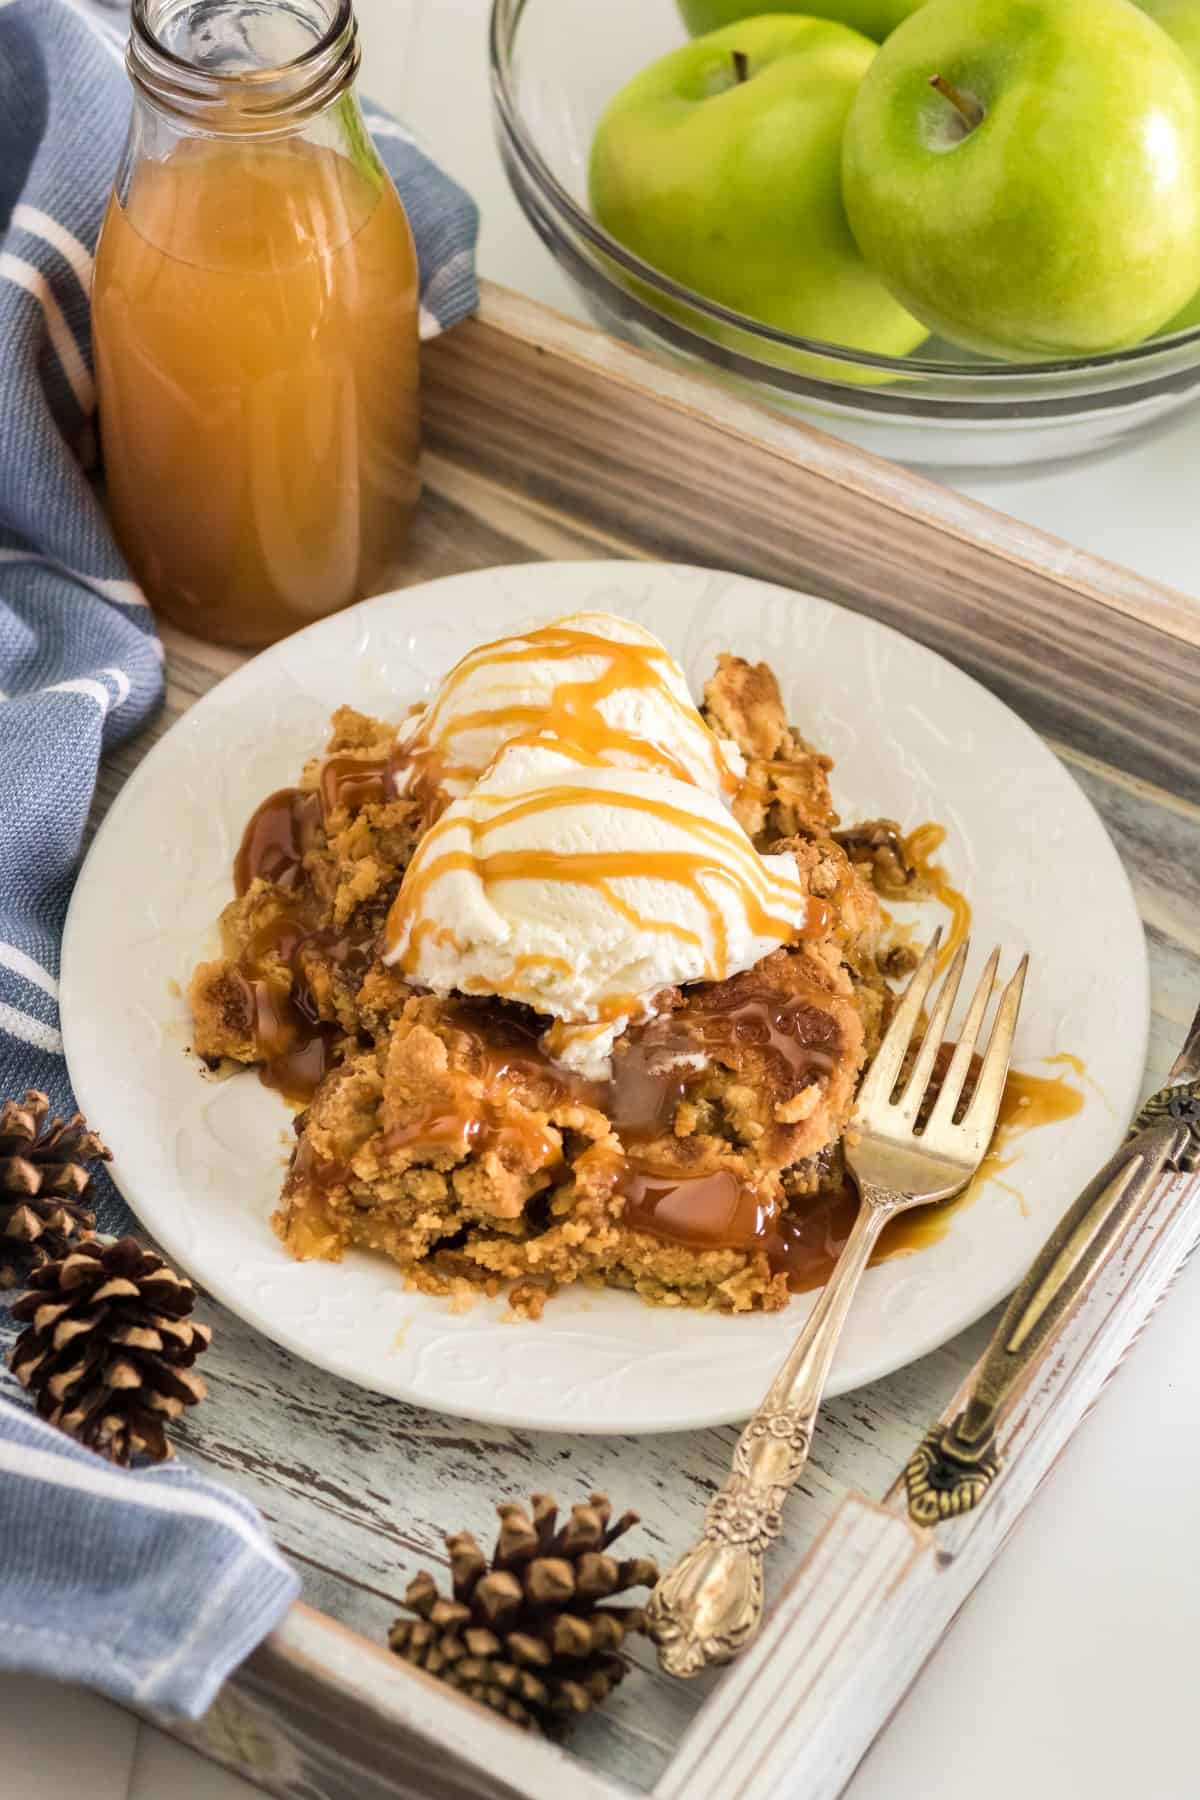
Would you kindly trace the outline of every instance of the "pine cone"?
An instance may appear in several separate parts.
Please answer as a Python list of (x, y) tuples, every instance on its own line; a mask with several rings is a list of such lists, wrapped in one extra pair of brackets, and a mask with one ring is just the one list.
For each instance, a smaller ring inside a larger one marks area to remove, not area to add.
[(648, 1557), (618, 1561), (607, 1553), (610, 1545), (638, 1521), (638, 1514), (626, 1512), (610, 1527), (610, 1502), (600, 1494), (572, 1507), (568, 1523), (556, 1531), (557, 1506), (548, 1495), (532, 1497), (532, 1519), (520, 1503), (498, 1505), (501, 1527), (491, 1565), (469, 1531), (447, 1536), (454, 1598), (442, 1598), (432, 1575), (423, 1571), (408, 1585), (404, 1605), (417, 1618), (396, 1620), (388, 1637), (393, 1652), (523, 1727), (557, 1735), (570, 1717), (601, 1703), (624, 1676), (626, 1663), (620, 1652), (626, 1633), (646, 1631), (646, 1616), (642, 1608), (599, 1605), (615, 1594), (658, 1581), (657, 1565)]
[(86, 1240), (63, 1259), (45, 1263), (30, 1276), (31, 1290), (13, 1305), (13, 1315), (26, 1327), (14, 1344), (9, 1363), (19, 1382), (33, 1394), (39, 1415), (115, 1463), (127, 1465), (139, 1453), (160, 1461), (173, 1455), (163, 1426), (206, 1395), (205, 1382), (191, 1370), (196, 1357), (209, 1346), (210, 1329), (189, 1319), (196, 1296), (191, 1283), (176, 1276), (158, 1256), (127, 1237), (108, 1245)]
[(69, 1122), (57, 1117), (44, 1129), (50, 1103), (46, 1094), (29, 1089), (22, 1102), (8, 1100), (0, 1110), (0, 1244), (20, 1247), (37, 1265), (66, 1255), (77, 1238), (94, 1230), (95, 1214), (80, 1202), (92, 1179), (86, 1163), (96, 1159), (111, 1160), (111, 1154), (78, 1112)]

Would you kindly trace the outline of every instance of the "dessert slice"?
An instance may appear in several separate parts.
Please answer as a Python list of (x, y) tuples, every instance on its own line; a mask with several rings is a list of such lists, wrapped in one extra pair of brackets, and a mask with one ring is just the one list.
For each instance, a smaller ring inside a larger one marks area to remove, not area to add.
[(294, 1255), (338, 1258), (350, 1246), (386, 1253), (418, 1288), (441, 1294), (511, 1287), (514, 1308), (535, 1315), (554, 1288), (575, 1281), (629, 1288), (652, 1302), (741, 1310), (784, 1306), (790, 1287), (820, 1279), (831, 1210), (840, 1206), (836, 1157), (860, 1070), (887, 1017), (877, 880), (899, 877), (887, 823), (841, 835), (829, 791), (830, 761), (791, 727), (772, 671), (725, 655), (696, 710), (677, 665), (642, 627), (587, 614), (472, 651), (398, 731), (346, 708), (336, 713), (328, 751), (253, 816), (236, 863), (237, 896), (222, 916), (223, 956), (198, 968), (191, 987), (196, 1049), (207, 1058), (261, 1064), (263, 1077), (306, 1106), (275, 1224)]

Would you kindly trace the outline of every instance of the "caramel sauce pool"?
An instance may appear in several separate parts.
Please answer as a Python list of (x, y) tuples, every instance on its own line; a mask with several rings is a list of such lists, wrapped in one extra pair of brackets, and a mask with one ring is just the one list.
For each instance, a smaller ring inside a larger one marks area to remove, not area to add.
[[(297, 893), (294, 910), (279, 917), (252, 937), (237, 959), (237, 973), (244, 987), (260, 1054), (259, 1079), (295, 1104), (307, 1104), (332, 1063), (339, 1029), (322, 1018), (304, 974), (304, 951), (311, 948), (347, 972), (365, 971), (375, 943), (375, 937), (317, 928)], [(304, 855), (314, 844), (318, 827), (339, 806), (386, 800), (394, 793), (392, 768), (389, 761), (341, 756), (323, 762), (317, 789), (284, 788), (264, 799), (248, 821), (233, 865), (235, 895), (242, 897), (255, 879), (263, 878), (290, 893), (300, 888)], [(272, 970), (282, 967), (291, 979), (289, 988), (272, 977)]]
[[(973, 1204), (990, 1178), (1010, 1166), (1012, 1146), (1028, 1131), (1069, 1119), (1083, 1109), (1084, 1095), (1061, 1076), (1047, 1077), (1011, 1070), (1006, 1082), (994, 1137), (978, 1173), (959, 1196), (943, 1204), (923, 1207), (896, 1218), (886, 1226), (872, 1260), (874, 1264), (916, 1251), (942, 1240), (957, 1215)], [(800, 1239), (788, 1264), (789, 1285), (794, 1293), (825, 1284), (849, 1232), (858, 1200), (852, 1189), (836, 1193), (821, 1214), (801, 1220)]]
[[(658, 1177), (635, 1178), (627, 1221), (661, 1238), (696, 1248), (765, 1249), (773, 1270), (786, 1274), (790, 1291), (797, 1293), (825, 1286), (847, 1239), (858, 1207), (857, 1192), (848, 1177), (778, 1217), (728, 1173), (680, 1182)], [(872, 1265), (925, 1248), (944, 1237), (955, 1217), (973, 1203), (989, 1178), (1009, 1166), (1008, 1151), (1027, 1131), (1075, 1117), (1084, 1104), (1084, 1095), (1061, 1076), (1046, 1077), (1013, 1070), (1007, 1079), (993, 1141), (978, 1173), (961, 1195), (941, 1205), (919, 1208), (888, 1223), (872, 1258)], [(1078, 1058), (1069, 1059), (1073, 1072), (1084, 1072)]]

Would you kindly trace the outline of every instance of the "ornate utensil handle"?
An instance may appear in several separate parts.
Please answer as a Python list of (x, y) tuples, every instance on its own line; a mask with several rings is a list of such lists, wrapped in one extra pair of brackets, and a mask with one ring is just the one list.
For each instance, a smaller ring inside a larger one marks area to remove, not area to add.
[(969, 1511), (981, 1501), (999, 1469), (995, 1432), (1003, 1410), (1095, 1276), (1128, 1220), (1144, 1203), (1167, 1167), (1186, 1167), (1195, 1146), (1186, 1121), (1158, 1108), (1156, 1095), (1154, 1115), (1160, 1122), (1136, 1132), (1095, 1176), (1049, 1238), (1010, 1301), (984, 1355), (967, 1402), (951, 1424), (932, 1427), (905, 1467), (910, 1517), (927, 1527)]
[(738, 1440), (729, 1478), (707, 1508), (703, 1536), (656, 1585), (647, 1610), (663, 1668), (677, 1676), (692, 1676), (708, 1665), (731, 1661), (758, 1629), (763, 1609), (763, 1554), (780, 1530), (783, 1503), (807, 1462), (813, 1429), (836, 1346), (858, 1285), (883, 1226), (898, 1207), (896, 1196), (863, 1182), (858, 1213), (833, 1273), (767, 1394)]
[(1045, 1245), (1011, 1300), (983, 1358), (966, 1406), (949, 1426), (936, 1425), (928, 1432), (905, 1467), (910, 1516), (927, 1527), (969, 1511), (983, 1499), (999, 1469), (995, 1432), (1002, 1412), (1048, 1339), (1057, 1332), (1106, 1258), (1116, 1238), (1154, 1190), (1165, 1169), (1194, 1173), (1200, 1166), (1200, 1008), (1163, 1087), (1142, 1105), (1125, 1143), (1085, 1189)]

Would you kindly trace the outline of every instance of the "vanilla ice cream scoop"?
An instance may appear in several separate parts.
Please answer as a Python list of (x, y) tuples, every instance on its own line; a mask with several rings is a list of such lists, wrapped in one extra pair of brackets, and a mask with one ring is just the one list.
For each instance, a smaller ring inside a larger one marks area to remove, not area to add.
[(598, 764), (648, 770), (690, 782), (729, 800), (745, 767), (737, 747), (717, 738), (698, 713), (681, 669), (655, 636), (634, 623), (601, 613), (571, 615), (474, 649), (451, 670), (428, 705), (400, 726), (394, 762), (401, 791), (419, 786), (430, 801), (430, 817), (447, 801), (466, 795), (506, 743), (541, 735), (557, 738), (583, 766)]
[(569, 749), (545, 740), (510, 743), (468, 794), (452, 803), (420, 842), (388, 918), (386, 958), (414, 982), (434, 990), (504, 996), (553, 1017), (550, 1054), (592, 1077), (607, 1074), (613, 1039), (631, 1018), (645, 1014), (662, 988), (725, 977), (750, 967), (779, 946), (824, 923), (824, 906), (807, 899), (789, 855), (761, 856), (711, 788), (654, 769), (579, 763)]

